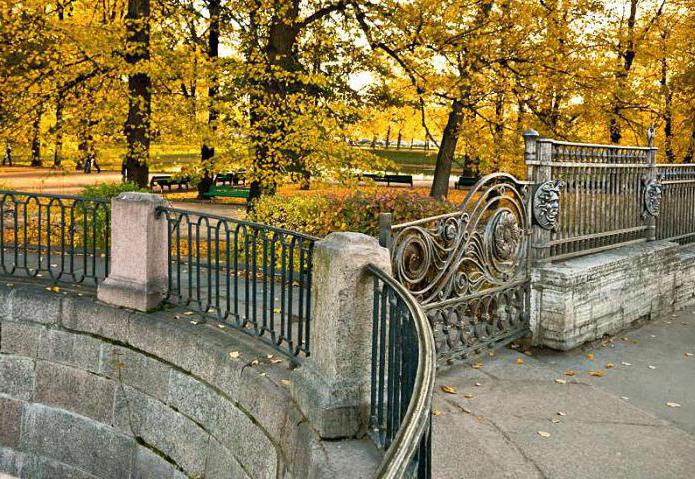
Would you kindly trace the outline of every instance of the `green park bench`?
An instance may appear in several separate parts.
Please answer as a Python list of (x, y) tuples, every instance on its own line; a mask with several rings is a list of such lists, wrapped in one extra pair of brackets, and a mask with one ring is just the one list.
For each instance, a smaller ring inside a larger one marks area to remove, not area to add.
[(208, 191), (203, 194), (204, 197), (209, 198), (218, 197), (239, 198), (243, 198), (248, 200), (250, 193), (249, 188), (241, 188), (229, 186), (212, 185)]

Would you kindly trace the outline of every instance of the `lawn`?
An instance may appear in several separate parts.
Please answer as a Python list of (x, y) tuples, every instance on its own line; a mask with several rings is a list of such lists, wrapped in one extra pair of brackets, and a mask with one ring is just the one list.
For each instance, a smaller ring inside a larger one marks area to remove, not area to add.
[[(396, 166), (394, 173), (417, 174), (433, 175), (436, 159), (436, 150), (425, 151), (421, 149), (412, 150), (405, 148), (398, 150), (393, 148), (387, 149), (369, 149), (373, 154), (392, 161)], [(177, 172), (186, 164), (199, 161), (200, 149), (186, 145), (152, 145), (151, 150), (150, 170), (154, 172), (169, 173)], [(125, 153), (125, 145), (109, 145), (98, 148), (97, 161), (102, 169), (119, 171), (121, 166), (121, 160)], [(22, 166), (30, 164), (30, 153), (27, 147), (16, 147), (13, 153), (14, 164)], [(68, 170), (74, 168), (77, 151), (73, 149), (66, 147), (63, 154), (65, 166)], [(53, 152), (51, 148), (44, 148), (42, 158), (44, 166), (51, 166), (53, 159)]]

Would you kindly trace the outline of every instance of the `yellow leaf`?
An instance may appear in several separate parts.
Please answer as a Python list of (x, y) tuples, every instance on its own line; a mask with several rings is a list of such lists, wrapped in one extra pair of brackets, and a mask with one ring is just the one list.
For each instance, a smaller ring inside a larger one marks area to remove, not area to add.
[(229, 353), (230, 358), (235, 359), (239, 358), (240, 356), (240, 352), (238, 351), (234, 351)]
[(524, 363), (524, 359), (520, 357), (516, 359), (516, 364), (521, 365), (525, 364)]
[(432, 412), (433, 417), (434, 416), (438, 416), (441, 415), (441, 411), (440, 411), (436, 409), (435, 408)]
[(455, 387), (447, 385), (442, 385), (441, 388), (442, 391), (449, 394), (457, 394), (457, 391)]
[(592, 360), (594, 359), (594, 353), (589, 353), (586, 355), (587, 359)]
[(609, 362), (610, 363), (606, 363), (605, 368), (610, 369), (614, 367), (614, 364)]
[(603, 377), (605, 373), (603, 371), (599, 370), (595, 370), (593, 371), (589, 371), (589, 375), (591, 376), (598, 377)]
[(483, 363), (479, 362), (472, 364), (472, 368), (477, 369), (479, 369), (483, 367)]
[(668, 402), (665, 404), (669, 407), (674, 408), (679, 408), (682, 406), (678, 403), (672, 402)]
[(472, 399), (475, 397), (471, 394), (467, 393), (466, 395), (465, 393), (463, 397), (467, 399)]
[(573, 370), (568, 370), (563, 373), (563, 374), (571, 377), (576, 375), (576, 372)]
[(552, 435), (548, 432), (544, 431), (538, 431), (537, 434), (544, 438), (548, 438)]
[(555, 379), (555, 382), (559, 384), (566, 384), (566, 380), (562, 379)]

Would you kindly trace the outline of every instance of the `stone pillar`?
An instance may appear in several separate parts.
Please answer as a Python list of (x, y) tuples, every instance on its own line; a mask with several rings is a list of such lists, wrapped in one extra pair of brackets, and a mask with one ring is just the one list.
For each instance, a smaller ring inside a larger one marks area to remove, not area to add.
[(126, 192), (112, 199), (111, 222), (111, 270), (108, 277), (98, 286), (98, 299), (106, 303), (146, 312), (157, 308), (162, 302), (167, 290), (168, 282), (167, 254), (168, 236), (166, 216), (156, 214), (156, 208), (169, 205), (161, 196), (147, 193)]
[(379, 246), (377, 239), (358, 233), (333, 233), (323, 240), (316, 243), (314, 257), (313, 305), (314, 315), (312, 323), (311, 356), (290, 376), (292, 395), (302, 411), (322, 438), (341, 438), (354, 437), (365, 433), (368, 425), (370, 380), (373, 283), (364, 267), (370, 263), (390, 272), (389, 250)]

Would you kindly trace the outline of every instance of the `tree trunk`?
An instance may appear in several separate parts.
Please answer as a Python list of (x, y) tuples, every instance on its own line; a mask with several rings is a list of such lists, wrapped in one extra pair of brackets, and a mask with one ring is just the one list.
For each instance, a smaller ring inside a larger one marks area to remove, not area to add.
[(443, 132), (439, 150), (437, 156), (433, 182), (430, 193), (431, 197), (442, 199), (446, 198), (448, 194), (449, 182), (453, 160), (460, 132), (463, 116), (463, 104), (458, 100), (453, 100), (447, 123)]
[(283, 10), (283, 14), (275, 17), (268, 30), (267, 43), (265, 50), (265, 59), (270, 67), (271, 71), (288, 73), (280, 76), (270, 75), (259, 81), (260, 93), (251, 97), (250, 121), (252, 126), (252, 142), (254, 146), (254, 162), (251, 173), (252, 179), (248, 202), (249, 208), (253, 208), (253, 202), (263, 194), (274, 195), (277, 185), (276, 177), (282, 172), (284, 152), (276, 146), (278, 133), (285, 130), (287, 126), (288, 105), (284, 101), (288, 94), (298, 88), (292, 74), (300, 69), (295, 47), (300, 30), (297, 26), (299, 15), (299, 1), (286, 2), (287, 8)]
[(609, 124), (610, 143), (619, 144), (622, 137), (621, 127), (619, 122), (622, 115), (624, 90), (628, 87), (628, 78), (636, 55), (635, 44), (635, 37), (634, 32), (636, 20), (638, 0), (630, 0), (630, 13), (627, 23), (627, 43), (625, 49), (618, 52), (619, 56), (623, 59), (622, 65), (616, 72), (616, 90), (614, 94), (613, 102), (612, 115)]
[(692, 163), (695, 158), (695, 112), (691, 119), (692, 123), (691, 130), (690, 140), (685, 154), (683, 160), (684, 163)]
[[(216, 62), (219, 56), (219, 43), (221, 0), (208, 0), (208, 7), (210, 22), (208, 41), (208, 57), (216, 69)], [(198, 185), (198, 199), (204, 199), (204, 193), (208, 191), (213, 183), (215, 148), (209, 137), (203, 144), (201, 148), (201, 160), (203, 164), (203, 177)], [(215, 70), (210, 79), (210, 85), (208, 89), (208, 126), (210, 130), (210, 134), (215, 135), (217, 118), (219, 114), (215, 102), (218, 91), (218, 78)]]
[(56, 112), (55, 135), (55, 147), (53, 165), (56, 168), (61, 166), (62, 160), (63, 132), (63, 112), (64, 94), (59, 92), (56, 102)]
[(389, 149), (390, 145), (391, 126), (390, 124), (387, 129), (385, 140), (385, 149)]
[(43, 113), (43, 109), (41, 106), (36, 113), (32, 126), (32, 132), (31, 153), (32, 157), (31, 164), (32, 167), (42, 167), (41, 154), (41, 141), (40, 137), (41, 133), (41, 121)]
[(664, 99), (664, 112), (663, 110), (665, 143), (664, 148), (667, 163), (675, 163), (675, 154), (673, 148), (673, 135), (672, 92), (668, 80), (667, 40), (668, 36), (668, 31), (661, 31), (662, 46), (661, 67), (661, 76), (660, 81), (662, 92)]
[(399, 150), (401, 149), (402, 139), (402, 129), (399, 129), (398, 132), (396, 149)]
[(2, 164), (4, 166), (12, 166), (12, 149), (11, 144), (9, 139), (5, 139), (5, 149)]
[[(146, 187), (148, 183), (148, 168), (150, 141), (151, 101), (151, 80), (146, 73), (138, 72), (129, 76), (128, 83), (129, 109), (125, 127), (125, 133), (127, 141), (127, 151), (125, 161), (125, 181), (136, 183), (139, 187)], [(150, 9), (149, 0), (128, 0), (128, 12), (126, 18), (126, 62), (132, 66), (136, 66), (139, 62), (149, 59), (149, 21)]]

